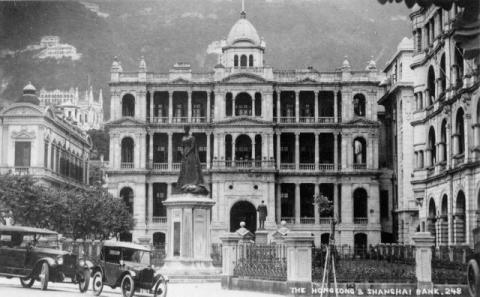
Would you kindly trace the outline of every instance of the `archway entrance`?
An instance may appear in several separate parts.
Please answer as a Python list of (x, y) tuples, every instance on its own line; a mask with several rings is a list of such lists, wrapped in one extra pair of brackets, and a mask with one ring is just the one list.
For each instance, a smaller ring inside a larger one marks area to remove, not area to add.
[(245, 201), (240, 201), (235, 203), (232, 207), (230, 211), (230, 232), (233, 232), (240, 228), (240, 222), (244, 221), (248, 230), (253, 233), (256, 231), (257, 223), (257, 215), (255, 207), (249, 202)]
[(354, 235), (354, 246), (355, 254), (360, 256), (364, 256), (366, 254), (367, 250), (367, 235), (363, 233), (358, 233)]

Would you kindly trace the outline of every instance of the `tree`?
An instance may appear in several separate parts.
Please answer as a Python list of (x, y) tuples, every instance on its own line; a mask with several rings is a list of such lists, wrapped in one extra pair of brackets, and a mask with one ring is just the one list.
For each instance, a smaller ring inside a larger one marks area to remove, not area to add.
[(325, 196), (321, 194), (314, 197), (314, 204), (317, 205), (320, 217), (333, 217), (334, 213), (333, 203)]
[(100, 155), (104, 154), (103, 155), (105, 160), (109, 160), (109, 136), (107, 132), (102, 130), (97, 130), (93, 129), (86, 132), (89, 134), (93, 144), (93, 148), (92, 151), (93, 151), (91, 159), (99, 159)]

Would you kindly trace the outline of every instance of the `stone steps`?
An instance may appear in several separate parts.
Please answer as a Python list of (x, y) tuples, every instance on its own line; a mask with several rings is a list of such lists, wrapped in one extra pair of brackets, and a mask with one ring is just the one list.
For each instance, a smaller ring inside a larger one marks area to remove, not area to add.
[(221, 275), (219, 274), (217, 275), (168, 275), (169, 281), (171, 283), (197, 283), (216, 282), (220, 282), (221, 280)]

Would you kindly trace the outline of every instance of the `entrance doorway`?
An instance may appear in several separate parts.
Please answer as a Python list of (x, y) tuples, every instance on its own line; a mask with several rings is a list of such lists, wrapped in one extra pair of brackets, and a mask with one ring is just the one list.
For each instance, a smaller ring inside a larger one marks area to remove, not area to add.
[(234, 204), (231, 209), (230, 214), (230, 232), (234, 232), (240, 228), (240, 222), (244, 221), (246, 226), (245, 226), (250, 232), (255, 233), (257, 226), (257, 213), (254, 205), (249, 202), (245, 201), (239, 201)]

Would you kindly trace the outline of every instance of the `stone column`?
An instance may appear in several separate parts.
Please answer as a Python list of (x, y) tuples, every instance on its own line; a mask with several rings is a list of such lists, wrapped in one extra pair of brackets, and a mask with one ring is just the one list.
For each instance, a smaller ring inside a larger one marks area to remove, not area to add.
[(299, 91), (295, 91), (295, 122), (298, 123), (299, 123), (299, 111), (300, 107), (299, 98)]
[(269, 160), (274, 157), (273, 150), (274, 152), (273, 145), (273, 134), (268, 134), (268, 149), (267, 160)]
[(207, 137), (206, 162), (206, 168), (209, 169), (211, 168), (211, 140), (210, 142), (212, 133), (213, 132), (209, 131), (206, 133)]
[(338, 187), (337, 183), (334, 183), (333, 196), (333, 218), (336, 219), (340, 216), (339, 215), (338, 210), (339, 212), (338, 205), (339, 195), (338, 191)]
[(233, 277), (234, 269), (236, 265), (237, 255), (237, 249), (239, 241), (241, 237), (236, 233), (229, 233), (220, 237), (222, 244), (222, 276), (221, 285), (222, 289), (231, 289), (231, 281)]
[(236, 134), (232, 134), (231, 151), (231, 156), (232, 166), (236, 166), (234, 165), (235, 163), (235, 149), (236, 139), (238, 135)]
[(315, 116), (314, 122), (318, 122), (318, 108), (319, 98), (319, 94), (318, 90), (315, 90), (314, 93), (315, 93), (314, 96), (314, 101), (315, 99), (314, 106), (314, 118)]
[(150, 132), (149, 135), (149, 158), (148, 163), (149, 161), (149, 167), (152, 168), (153, 168), (153, 161), (154, 139), (154, 132)]
[(252, 117), (255, 117), (255, 100), (256, 102), (255, 97), (255, 93), (252, 97), (252, 107), (251, 111), (252, 113)]
[[(319, 218), (318, 205), (316, 204), (312, 207), (314, 207), (314, 214), (315, 224), (319, 224)], [(315, 197), (319, 196), (320, 192), (319, 184), (317, 183), (315, 183), (314, 188), (314, 197)]]
[(235, 108), (236, 98), (235, 98), (236, 96), (237, 95), (232, 93), (232, 117), (236, 116), (235, 115)]
[(338, 169), (338, 133), (336, 132), (334, 132), (334, 154), (333, 152), (334, 160), (334, 170), (337, 171)]
[(281, 92), (279, 91), (277, 91), (277, 102), (276, 106), (277, 110), (277, 123), (280, 123), (281, 113), (281, 105), (280, 107), (281, 98), (280, 100), (281, 96), (280, 97)]
[[(319, 134), (316, 132), (314, 132), (314, 142), (315, 140), (314, 149), (314, 154), (315, 170), (319, 170)], [(316, 116), (315, 118), (317, 119), (318, 117)]]
[(149, 183), (148, 186), (149, 191), (148, 196), (148, 225), (151, 226), (153, 222), (153, 201), (154, 197), (153, 188), (153, 183)]
[(275, 202), (276, 208), (276, 221), (277, 223), (281, 221), (281, 183), (277, 183), (276, 200), (276, 204)]
[(172, 169), (173, 158), (173, 154), (172, 150), (173, 150), (172, 136), (173, 132), (168, 132), (168, 150), (167, 154), (168, 164), (168, 170), (171, 171)]
[(173, 91), (169, 91), (168, 94), (168, 122), (171, 123), (172, 123), (173, 119)]
[(299, 132), (295, 132), (295, 169), (298, 170), (299, 170), (300, 156), (300, 144), (299, 137), (300, 133)]
[(212, 92), (208, 93), (207, 91), (207, 99), (206, 116), (206, 120), (208, 124), (211, 120), (210, 117), (211, 119), (211, 96)]
[(256, 155), (255, 147), (256, 143), (255, 142), (255, 136), (254, 133), (251, 137), (251, 158), (254, 162), (255, 158), (255, 153)]
[(277, 146), (276, 155), (277, 153), (276, 160), (277, 158), (276, 162), (277, 170), (281, 169), (280, 168), (281, 162), (281, 133), (277, 132)]
[(311, 267), (312, 259), (312, 249), (314, 238), (312, 234), (308, 232), (290, 232), (284, 237), (284, 241), (287, 248), (287, 282), (296, 287), (305, 282), (309, 285), (312, 280), (312, 271)]
[(152, 91), (151, 93), (150, 100), (150, 123), (154, 122), (153, 121), (154, 115), (154, 93), (156, 92)]
[(301, 204), (300, 195), (300, 185), (299, 183), (295, 183), (295, 224), (300, 224), (300, 214), (301, 216), (300, 209), (300, 202)]
[(415, 251), (416, 273), (417, 283), (417, 288), (433, 288), (432, 277), (432, 249), (435, 240), (434, 237), (429, 234), (429, 232), (416, 232), (412, 237), (416, 249)]
[(192, 91), (188, 90), (190, 91), (187, 91), (187, 119), (188, 123), (191, 123), (192, 121)]
[(480, 147), (480, 123), (477, 123), (473, 125), (474, 133), (474, 147)]

